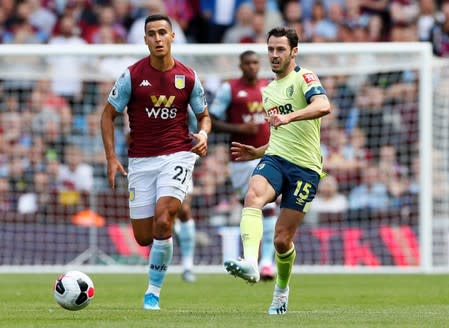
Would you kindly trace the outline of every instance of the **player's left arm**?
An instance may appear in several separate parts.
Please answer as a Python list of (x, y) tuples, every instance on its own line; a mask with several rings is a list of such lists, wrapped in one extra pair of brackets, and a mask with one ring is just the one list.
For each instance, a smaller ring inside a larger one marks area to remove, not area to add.
[(331, 112), (331, 107), (328, 98), (325, 94), (318, 94), (310, 97), (310, 102), (307, 106), (300, 110), (297, 110), (287, 114), (275, 114), (266, 118), (271, 126), (276, 127), (287, 124), (294, 121), (309, 120), (316, 119), (325, 116)]
[(193, 133), (193, 137), (195, 138), (195, 145), (192, 147), (191, 151), (201, 156), (205, 156), (207, 153), (208, 146), (207, 142), (208, 136), (211, 130), (211, 121), (205, 96), (204, 90), (200, 81), (198, 77), (195, 72), (195, 83), (190, 96), (190, 105), (197, 119), (198, 127), (198, 133)]

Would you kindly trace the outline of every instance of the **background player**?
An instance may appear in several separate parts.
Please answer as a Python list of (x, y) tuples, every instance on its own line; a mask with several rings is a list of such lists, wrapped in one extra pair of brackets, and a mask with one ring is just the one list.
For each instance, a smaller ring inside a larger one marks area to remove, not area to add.
[[(181, 253), (181, 263), (183, 270), (182, 277), (185, 282), (195, 282), (196, 278), (193, 272), (195, 246), (196, 242), (196, 231), (195, 222), (192, 216), (191, 204), (193, 188), (193, 182), (192, 180), (188, 188), (187, 194), (178, 212), (177, 218), (175, 222), (174, 229), (175, 234)], [(197, 122), (195, 114), (189, 106), (188, 115), (188, 124), (190, 132), (197, 131)]]
[[(240, 63), (239, 67), (242, 73), (240, 78), (227, 81), (222, 84), (218, 90), (214, 100), (210, 107), (214, 131), (229, 133), (231, 142), (235, 141), (241, 143), (259, 147), (266, 144), (269, 139), (270, 130), (269, 125), (265, 120), (265, 114), (262, 103), (262, 89), (267, 86), (268, 81), (257, 77), (260, 69), (260, 58), (254, 51), (246, 51), (240, 54)], [(273, 238), (276, 221), (275, 211), (276, 207), (275, 203), (269, 203), (263, 209), (263, 231), (260, 266), (260, 278), (266, 280), (273, 279), (275, 274), (273, 262), (274, 250)], [(242, 204), (248, 188), (248, 181), (259, 160), (239, 161), (231, 154), (230, 168), (232, 185)]]
[(247, 160), (262, 157), (250, 180), (245, 200), (240, 227), (244, 251), (244, 260), (226, 260), (224, 264), (227, 271), (231, 274), (252, 283), (259, 281), (257, 262), (259, 246), (262, 235), (262, 206), (282, 195), (280, 213), (276, 224), (274, 241), (276, 252), (275, 259), (277, 267), (276, 282), (272, 302), (268, 310), (268, 314), (283, 314), (287, 312), (289, 289), (289, 282), (296, 254), (293, 242), (297, 228), (302, 221), (315, 195), (322, 172), (322, 159), (320, 151), (320, 118), (330, 112), (330, 105), (324, 89), (316, 75), (312, 71), (296, 65), (295, 60), (298, 50), (298, 36), (294, 29), (279, 27), (269, 31), (267, 40), (269, 61), (276, 78), (263, 90), (263, 104), (268, 116), (267, 120), (272, 127), (268, 144), (259, 148), (234, 142), (231, 149), (237, 160)]
[[(149, 285), (144, 297), (144, 309), (159, 310), (160, 291), (166, 275), (167, 268), (171, 262), (173, 253), (173, 245), (172, 234), (174, 221), (186, 193), (191, 180), (193, 168), (198, 156), (205, 156), (207, 152), (207, 135), (211, 127), (204, 91), (196, 72), (172, 57), (171, 46), (175, 37), (169, 17), (162, 15), (153, 15), (146, 18), (144, 29), (144, 40), (151, 54), (130, 66), (117, 80), (110, 93), (101, 118), (102, 134), (107, 161), (109, 183), (114, 189), (116, 172), (127, 174), (114, 151), (114, 119), (126, 109), (129, 117), (130, 135), (128, 174), (129, 201), (131, 222), (135, 239), (139, 245), (146, 246), (152, 245), (149, 260)], [(188, 107), (189, 103), (196, 115), (200, 131), (192, 136), (188, 130)]]

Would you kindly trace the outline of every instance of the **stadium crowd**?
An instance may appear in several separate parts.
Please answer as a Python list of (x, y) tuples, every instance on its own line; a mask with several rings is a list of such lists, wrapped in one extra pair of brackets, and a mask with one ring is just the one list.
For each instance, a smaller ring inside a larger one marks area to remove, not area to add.
[[(302, 42), (327, 42), (432, 41), (435, 56), (449, 57), (449, 1), (415, 0), (302, 0), (203, 0), (96, 0), (0, 0), (0, 41), (4, 44), (46, 43), (62, 44), (142, 43), (143, 21), (148, 14), (167, 13), (175, 23), (176, 43), (265, 43), (266, 30), (276, 25), (292, 26), (298, 31)], [(419, 164), (416, 160), (418, 136), (417, 79), (413, 71), (374, 75), (356, 94), (347, 82), (345, 76), (327, 76), (321, 79), (335, 110), (322, 120), (322, 147), (325, 169), (329, 175), (320, 186), (317, 198), (306, 220), (310, 224), (367, 218), (387, 217), (391, 213), (410, 222), (415, 219)], [(103, 104), (111, 88), (112, 82), (59, 83), (55, 80), (24, 81), (0, 80), (0, 212), (40, 213), (43, 219), (48, 218), (54, 197), (64, 209), (73, 205), (75, 212), (90, 202), (89, 193), (95, 192), (109, 198), (99, 120)], [(231, 193), (225, 135), (215, 134), (210, 138), (211, 148), (209, 155), (201, 161), (195, 172), (196, 197), (194, 207), (214, 211), (231, 211), (238, 203)], [(116, 136), (117, 153), (125, 160), (127, 149), (127, 122), (122, 120)], [(61, 59), (56, 59), (53, 64), (64, 69), (76, 69), (76, 65), (69, 65)], [(119, 191), (126, 195), (126, 182), (120, 181)], [(209, 102), (213, 101), (214, 93), (210, 91)], [(126, 209), (126, 196), (121, 205)], [(103, 203), (100, 196), (97, 207)]]

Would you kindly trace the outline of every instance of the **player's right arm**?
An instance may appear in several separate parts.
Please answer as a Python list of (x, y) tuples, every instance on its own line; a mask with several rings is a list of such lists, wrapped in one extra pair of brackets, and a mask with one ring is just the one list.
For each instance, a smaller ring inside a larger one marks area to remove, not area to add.
[(212, 124), (213, 130), (217, 132), (221, 132), (233, 134), (257, 134), (258, 130), (258, 126), (253, 122), (237, 124), (235, 123), (228, 123), (226, 120), (226, 114), (230, 107), (232, 100), (232, 96), (231, 87), (229, 82), (224, 82), (217, 91), (213, 102), (210, 107), (210, 112), (212, 120)]
[(103, 142), (107, 163), (107, 168), (108, 180), (110, 185), (114, 190), (115, 186), (115, 176), (118, 170), (122, 174), (126, 176), (126, 172), (124, 168), (118, 159), (115, 152), (114, 139), (114, 121), (117, 116), (120, 115), (111, 104), (107, 102), (104, 108), (101, 118), (101, 129)]
[(115, 176), (118, 170), (122, 175), (126, 176), (127, 174), (124, 168), (117, 157), (115, 152), (114, 131), (114, 124), (115, 118), (121, 114), (124, 110), (129, 101), (131, 93), (131, 82), (129, 70), (128, 70), (120, 76), (115, 83), (109, 95), (101, 117), (101, 130), (103, 142), (107, 163), (107, 168), (108, 180), (111, 187), (115, 189)]
[(268, 147), (268, 144), (261, 146), (257, 148), (253, 146), (239, 143), (237, 142), (232, 142), (231, 145), (231, 153), (234, 158), (238, 161), (247, 161), (256, 159), (262, 157)]

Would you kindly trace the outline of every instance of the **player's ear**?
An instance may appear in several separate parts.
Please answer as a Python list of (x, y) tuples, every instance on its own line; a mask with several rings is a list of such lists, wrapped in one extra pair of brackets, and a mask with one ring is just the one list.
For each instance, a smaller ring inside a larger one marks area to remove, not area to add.
[(298, 47), (294, 47), (292, 50), (291, 54), (291, 58), (295, 58), (298, 53)]

